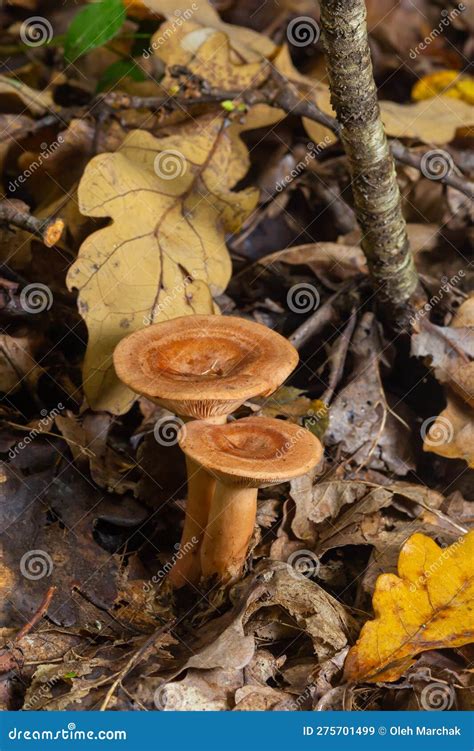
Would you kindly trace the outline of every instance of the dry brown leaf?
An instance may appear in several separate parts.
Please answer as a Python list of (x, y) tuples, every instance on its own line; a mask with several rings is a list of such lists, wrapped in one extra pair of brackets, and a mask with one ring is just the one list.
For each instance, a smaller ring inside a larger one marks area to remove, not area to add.
[[(439, 509), (444, 500), (442, 494), (423, 486), (403, 482), (399, 482), (384, 486), (378, 486), (367, 482), (352, 480), (340, 480), (312, 483), (303, 477), (291, 481), (291, 495), (296, 505), (295, 514), (292, 524), (292, 530), (299, 539), (317, 543), (317, 552), (321, 553), (334, 546), (334, 537), (337, 544), (353, 544), (355, 529), (383, 508), (394, 505), (395, 496), (408, 501), (413, 508), (420, 507), (429, 511)], [(361, 544), (370, 544), (368, 539), (364, 539)]]
[(429, 427), (425, 432), (423, 451), (431, 452), (444, 457), (454, 459), (462, 459), (467, 462), (469, 467), (474, 468), (474, 411), (456, 395), (447, 390), (447, 404), (444, 410), (433, 420), (429, 420)]
[(356, 245), (346, 245), (329, 242), (322, 242), (296, 246), (275, 252), (259, 259), (258, 263), (265, 266), (278, 262), (287, 263), (291, 265), (307, 265), (317, 276), (322, 273), (332, 281), (340, 281), (350, 278), (359, 273), (368, 273), (364, 255), (360, 247)]
[(20, 337), (14, 337), (3, 333), (0, 337), (0, 391), (6, 393), (17, 391), (21, 386), (24, 378), (29, 385), (34, 385), (43, 371), (36, 361), (35, 356), (42, 342), (42, 337), (32, 335)]
[[(312, 641), (314, 652), (320, 660), (328, 659), (350, 642), (355, 626), (353, 619), (344, 606), (317, 584), (299, 573), (291, 565), (278, 561), (273, 561), (262, 570), (258, 577), (265, 587), (249, 606), (245, 617), (247, 633), (252, 628), (258, 636), (261, 632), (253, 620), (257, 617), (267, 630), (272, 631), (271, 625), (274, 620), (277, 633), (290, 624), (293, 631), (295, 625), (307, 634)], [(282, 617), (282, 611), (288, 615)]]
[(229, 282), (231, 266), (225, 243), (225, 231), (236, 231), (257, 203), (257, 193), (253, 188), (235, 192), (231, 189), (245, 174), (248, 164), (248, 152), (238, 134), (245, 126), (232, 124), (223, 116), (217, 117), (206, 116), (178, 128), (172, 136), (157, 138), (143, 131), (133, 131), (125, 140), (116, 153), (98, 155), (88, 164), (79, 188), (80, 211), (88, 216), (112, 217), (113, 223), (87, 238), (68, 276), (68, 287), (79, 289), (79, 309), (88, 324), (89, 342), (84, 365), (85, 393), (91, 408), (120, 414), (128, 410), (135, 396), (116, 379), (111, 360), (113, 350), (122, 337), (150, 323), (192, 313), (210, 313), (215, 310), (211, 293), (220, 294)]
[(415, 466), (410, 445), (408, 441), (409, 429), (401, 419), (394, 416), (390, 410), (385, 394), (380, 372), (380, 364), (385, 350), (381, 341), (377, 323), (372, 313), (365, 313), (362, 318), (352, 338), (351, 348), (354, 364), (353, 370), (349, 377), (349, 382), (338, 394), (331, 405), (329, 427), (325, 435), (325, 440), (328, 445), (338, 445), (355, 461), (375, 469), (387, 468), (400, 475), (404, 475)]
[(398, 565), (398, 575), (384, 574), (378, 578), (373, 600), (376, 619), (365, 624), (356, 645), (350, 650), (345, 665), (345, 678), (350, 682), (360, 682), (395, 681), (412, 665), (417, 654), (432, 649), (462, 646), (474, 642), (474, 622), (472, 606), (474, 595), (474, 532), (470, 532), (445, 549), (440, 548), (432, 539), (421, 534), (412, 535), (401, 550)]
[(0, 75), (0, 96), (12, 96), (22, 101), (32, 114), (41, 115), (50, 110), (56, 110), (57, 108), (53, 101), (52, 93), (49, 91), (38, 91), (28, 86), (18, 79)]

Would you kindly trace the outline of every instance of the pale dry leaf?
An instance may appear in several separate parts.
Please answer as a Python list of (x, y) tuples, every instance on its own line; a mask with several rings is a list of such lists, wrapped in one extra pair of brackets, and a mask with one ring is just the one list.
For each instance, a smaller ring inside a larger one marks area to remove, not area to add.
[[(193, 13), (188, 16), (192, 22), (206, 28), (214, 29), (223, 32), (229, 36), (233, 48), (245, 62), (251, 62), (266, 57), (270, 57), (276, 49), (275, 44), (267, 37), (249, 28), (225, 23), (208, 0), (193, 0)], [(175, 0), (142, 0), (145, 6), (158, 15), (176, 19), (178, 9)], [(182, 16), (186, 19), (183, 8)], [(174, 23), (177, 28), (178, 24)]]
[(54, 111), (58, 109), (54, 103), (51, 91), (39, 91), (32, 88), (16, 78), (11, 78), (0, 74), (0, 97), (5, 96), (12, 96), (20, 100), (29, 110), (33, 115), (41, 115), (50, 110)]
[[(226, 91), (243, 91), (259, 87), (269, 77), (270, 67), (266, 59), (261, 57), (251, 62), (242, 61), (242, 56), (233, 51), (229, 37), (224, 32), (200, 26), (192, 20), (186, 21), (177, 28), (173, 19), (161, 26), (154, 38), (155, 44), (154, 48), (155, 54), (168, 66), (160, 85), (167, 91), (172, 91), (177, 83), (169, 68), (178, 66), (196, 77), (205, 81), (207, 85)], [(284, 117), (283, 112), (267, 105), (259, 103), (251, 106), (239, 115), (249, 129), (270, 126)]]
[(243, 677), (242, 670), (217, 668), (208, 670), (198, 670), (192, 669), (188, 670), (184, 678), (176, 681), (170, 681), (159, 686), (153, 693), (155, 707), (163, 711), (224, 711), (232, 709), (234, 693), (243, 684)]
[(231, 189), (245, 174), (248, 164), (248, 152), (238, 134), (245, 126), (229, 124), (223, 115), (218, 117), (206, 116), (197, 121), (176, 128), (173, 135), (157, 138), (143, 131), (135, 131), (129, 134), (116, 153), (98, 155), (87, 166), (79, 188), (80, 211), (88, 216), (113, 218), (112, 224), (88, 237), (81, 247), (78, 259), (68, 274), (68, 286), (79, 290), (79, 309), (88, 326), (89, 342), (84, 365), (84, 383), (86, 396), (91, 408), (120, 414), (128, 410), (135, 395), (119, 383), (112, 366), (112, 352), (122, 337), (151, 323), (189, 314), (216, 312), (211, 295), (221, 293), (229, 282), (231, 267), (224, 233), (237, 230), (256, 204), (258, 194), (253, 188), (235, 192)]
[(474, 125), (474, 108), (465, 102), (442, 96), (434, 98), (412, 104), (400, 104), (389, 101), (381, 101), (380, 106), (382, 118), (387, 134), (393, 137), (417, 139), (427, 144), (447, 144), (455, 137), (457, 129)]
[[(229, 91), (260, 86), (268, 76), (270, 70), (263, 59), (249, 63), (233, 60), (230, 40), (227, 34), (207, 28), (200, 27), (193, 23), (187, 23), (192, 30), (186, 32), (186, 26), (181, 27), (179, 35), (175, 34), (168, 34), (167, 30), (173, 27), (173, 21), (160, 27), (156, 35), (165, 37), (165, 44), (157, 46), (156, 53), (168, 66), (178, 66), (185, 67), (194, 75), (198, 76), (214, 87)], [(168, 88), (176, 82), (168, 73), (161, 83)]]
[(235, 706), (234, 711), (298, 711), (298, 705), (295, 698), (286, 692), (269, 686), (260, 686), (248, 685), (237, 690), (235, 694)]
[(454, 393), (446, 391), (447, 404), (445, 408), (435, 419), (430, 421), (429, 428), (426, 432), (423, 445), (423, 451), (431, 452), (443, 457), (453, 459), (463, 459), (469, 467), (474, 468), (474, 414), (473, 409)]

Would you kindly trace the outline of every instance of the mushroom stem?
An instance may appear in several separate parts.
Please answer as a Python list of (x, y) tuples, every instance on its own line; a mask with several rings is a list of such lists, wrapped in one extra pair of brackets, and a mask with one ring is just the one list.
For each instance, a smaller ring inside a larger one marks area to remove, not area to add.
[(227, 582), (238, 578), (242, 570), (256, 521), (257, 501), (257, 489), (233, 485), (227, 485), (217, 480), (211, 505), (207, 527), (204, 536), (201, 549), (201, 565), (203, 577), (208, 578), (216, 575), (219, 580)]
[(185, 519), (178, 556), (169, 574), (169, 580), (176, 589), (189, 584), (197, 584), (201, 575), (201, 566), (199, 553), (208, 518), (216, 482), (211, 475), (190, 457), (186, 457), (186, 462), (188, 481), (188, 494)]
[[(187, 481), (187, 499), (185, 519), (180, 544), (179, 552), (168, 577), (173, 587), (177, 589), (189, 584), (197, 584), (201, 577), (201, 564), (199, 555), (204, 533), (208, 519), (216, 482), (215, 478), (211, 475), (198, 463), (186, 455)], [(226, 422), (227, 416), (212, 416), (205, 421), (214, 424), (222, 424)], [(181, 418), (186, 423), (189, 418)]]

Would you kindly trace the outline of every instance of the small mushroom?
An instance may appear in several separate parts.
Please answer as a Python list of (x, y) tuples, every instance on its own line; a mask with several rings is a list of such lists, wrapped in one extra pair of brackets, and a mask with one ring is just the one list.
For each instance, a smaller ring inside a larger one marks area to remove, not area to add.
[(186, 455), (216, 477), (216, 486), (209, 513), (208, 521), (201, 549), (201, 567), (204, 578), (216, 576), (222, 582), (233, 582), (241, 573), (255, 525), (258, 488), (280, 483), (303, 474), (316, 465), (321, 458), (323, 451), (320, 441), (306, 429), (289, 422), (271, 418), (249, 417), (222, 425), (211, 425), (198, 421), (189, 422), (180, 433), (179, 442)]
[[(146, 397), (185, 419), (192, 418), (218, 424), (226, 421), (228, 415), (252, 397), (269, 395), (283, 382), (296, 366), (298, 359), (298, 352), (285, 338), (265, 326), (242, 318), (210, 315), (196, 315), (181, 317), (149, 326), (128, 336), (121, 341), (114, 352), (114, 363), (118, 378), (135, 392)], [(199, 550), (216, 481), (197, 463), (187, 456), (188, 494), (186, 514), (179, 555), (170, 573), (170, 579), (175, 587), (198, 581), (201, 574)]]

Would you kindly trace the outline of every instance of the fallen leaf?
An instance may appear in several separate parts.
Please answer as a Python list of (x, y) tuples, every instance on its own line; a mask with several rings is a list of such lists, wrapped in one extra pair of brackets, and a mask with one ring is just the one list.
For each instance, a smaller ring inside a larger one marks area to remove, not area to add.
[(231, 266), (225, 243), (225, 231), (236, 231), (256, 204), (257, 194), (254, 188), (233, 192), (232, 188), (245, 174), (248, 164), (248, 153), (238, 133), (245, 127), (228, 123), (225, 117), (207, 116), (176, 129), (175, 135), (157, 138), (143, 131), (133, 131), (115, 153), (98, 155), (88, 164), (79, 188), (80, 211), (88, 216), (112, 217), (114, 223), (88, 237), (81, 247), (78, 259), (70, 270), (67, 280), (69, 287), (79, 289), (79, 309), (88, 324), (89, 342), (84, 364), (85, 393), (91, 408), (120, 414), (128, 410), (134, 398), (133, 393), (118, 381), (112, 366), (112, 352), (122, 337), (148, 324), (182, 315), (215, 312), (211, 293), (220, 294), (229, 282)]
[(420, 101), (441, 95), (458, 99), (472, 105), (474, 104), (474, 80), (471, 76), (462, 74), (457, 70), (443, 70), (423, 76), (414, 86), (412, 90), (412, 97), (414, 101)]
[(472, 409), (468, 406), (455, 394), (447, 390), (447, 405), (437, 417), (429, 419), (424, 432), (423, 451), (431, 452), (444, 457), (454, 459), (463, 459), (469, 467), (474, 468), (474, 414)]
[(325, 442), (329, 445), (338, 444), (346, 454), (350, 455), (352, 460), (376, 469), (387, 467), (398, 474), (405, 475), (415, 465), (408, 440), (409, 428), (389, 410), (380, 374), (380, 363), (384, 349), (380, 339), (380, 334), (373, 314), (367, 312), (362, 318), (352, 338), (350, 350), (353, 356), (353, 370), (349, 377), (349, 383), (341, 389), (331, 404), (329, 418), (329, 427), (325, 435)]
[(15, 337), (5, 334), (0, 334), (0, 391), (7, 394), (19, 390), (24, 380), (27, 384), (34, 385), (43, 371), (36, 361), (38, 351), (43, 341), (43, 337), (38, 334), (31, 333), (21, 337)]
[[(307, 634), (311, 640), (314, 652), (320, 661), (330, 658), (349, 643), (355, 627), (354, 620), (344, 606), (317, 584), (298, 572), (295, 567), (283, 562), (273, 561), (263, 568), (256, 578), (263, 590), (256, 596), (248, 607), (244, 619), (247, 632), (252, 629), (258, 634), (256, 616), (267, 621), (275, 620), (277, 628), (296, 624), (299, 630)], [(283, 618), (281, 612), (288, 614)]]
[(154, 707), (162, 711), (223, 711), (232, 709), (234, 693), (242, 684), (243, 680), (242, 670), (236, 669), (218, 669), (204, 670), (188, 670), (185, 677), (178, 681), (170, 681), (158, 686), (153, 693)]
[(314, 243), (297, 246), (278, 251), (259, 259), (258, 263), (265, 266), (278, 262), (286, 263), (292, 265), (306, 265), (317, 275), (322, 274), (332, 281), (342, 281), (353, 277), (357, 274), (367, 274), (367, 268), (364, 255), (360, 247), (356, 245), (346, 245), (337, 243), (326, 242), (322, 243)]
[[(157, 37), (164, 37), (165, 43), (157, 46), (156, 53), (168, 66), (179, 66), (187, 69), (190, 73), (203, 79), (211, 86), (227, 91), (257, 87), (262, 84), (269, 74), (269, 69), (263, 59), (251, 63), (235, 62), (232, 58), (232, 52), (230, 40), (227, 34), (207, 28), (202, 28), (194, 23), (188, 23), (188, 27), (193, 30), (187, 31), (186, 24), (180, 27), (180, 34), (170, 33), (170, 29), (174, 32), (175, 21), (171, 20), (168, 24), (164, 24), (157, 33)], [(176, 81), (168, 74), (161, 83), (168, 89)]]
[[(185, 70), (187, 77), (192, 76), (206, 81), (206, 85), (227, 91), (243, 91), (261, 86), (269, 76), (270, 66), (263, 56), (249, 62), (242, 61), (242, 56), (233, 50), (231, 40), (226, 33), (199, 25), (193, 20), (184, 21), (177, 28), (175, 17), (162, 25), (152, 40), (151, 47), (155, 53), (167, 66), (161, 85), (167, 92), (171, 92), (177, 85), (174, 71), (178, 68)], [(257, 104), (245, 109), (241, 115), (247, 129), (265, 127), (276, 123), (285, 116), (282, 111), (264, 104)], [(232, 112), (233, 102), (226, 102)]]
[(56, 111), (57, 107), (54, 103), (51, 91), (38, 91), (28, 86), (18, 79), (5, 76), (0, 74), (0, 96), (12, 96), (20, 100), (33, 115), (41, 115), (50, 110)]
[(320, 438), (323, 436), (328, 424), (328, 417), (329, 411), (327, 405), (321, 401), (316, 399), (312, 400), (306, 396), (303, 390), (292, 387), (282, 386), (269, 397), (253, 399), (253, 403), (263, 405), (259, 413), (269, 417), (282, 417), (296, 423), (304, 426)]
[(373, 600), (375, 619), (366, 623), (355, 646), (350, 650), (345, 665), (345, 679), (350, 682), (366, 682), (395, 681), (413, 664), (416, 655), (427, 650), (438, 648), (459, 647), (474, 642), (474, 621), (472, 611), (472, 603), (474, 595), (474, 532), (471, 532), (443, 550), (430, 538), (418, 533), (409, 538), (401, 550), (398, 565), (398, 575), (384, 574), (378, 578)]
[[(223, 22), (218, 13), (208, 0), (194, 0), (193, 9), (190, 19), (194, 23), (204, 28), (215, 29), (229, 35), (233, 49), (247, 62), (260, 59), (264, 56), (271, 56), (276, 48), (274, 43), (267, 37), (249, 28)], [(157, 15), (164, 16), (168, 18), (176, 18), (176, 0), (143, 0), (144, 5)]]
[(434, 98), (412, 104), (400, 104), (389, 101), (380, 101), (380, 107), (383, 121), (387, 134), (393, 137), (418, 139), (427, 144), (447, 144), (455, 137), (457, 129), (474, 125), (474, 109), (465, 102), (446, 97), (439, 96)]

